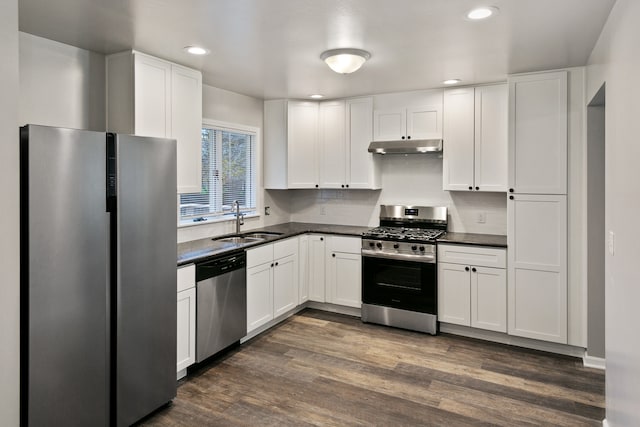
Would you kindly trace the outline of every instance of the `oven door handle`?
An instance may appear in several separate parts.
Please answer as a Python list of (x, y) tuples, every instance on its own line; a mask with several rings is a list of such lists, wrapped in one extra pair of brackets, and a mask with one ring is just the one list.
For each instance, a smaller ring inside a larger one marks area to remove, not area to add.
[(424, 263), (436, 263), (435, 255), (427, 255), (429, 256), (422, 255), (396, 254), (382, 253), (366, 249), (362, 249), (361, 252), (362, 256), (371, 258), (388, 259), (407, 261), (417, 262)]

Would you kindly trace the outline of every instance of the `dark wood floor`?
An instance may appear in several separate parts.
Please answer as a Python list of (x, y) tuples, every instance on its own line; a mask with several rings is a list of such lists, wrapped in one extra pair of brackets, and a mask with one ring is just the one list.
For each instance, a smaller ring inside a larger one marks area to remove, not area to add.
[(307, 309), (221, 358), (198, 368), (179, 384), (177, 399), (142, 424), (153, 426), (286, 426), (319, 425), (323, 426), (372, 425), (386, 426), (417, 425), (457, 426), (474, 425), (560, 425), (564, 426), (599, 425), (604, 417), (604, 374), (600, 371), (582, 367), (582, 360), (443, 334), (434, 336), (363, 323), (356, 318)]

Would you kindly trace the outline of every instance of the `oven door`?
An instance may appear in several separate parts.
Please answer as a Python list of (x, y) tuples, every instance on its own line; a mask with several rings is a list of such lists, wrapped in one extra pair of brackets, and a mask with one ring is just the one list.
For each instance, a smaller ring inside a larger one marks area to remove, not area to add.
[(433, 314), (437, 314), (437, 271), (435, 263), (427, 263), (367, 256), (363, 255), (362, 260), (362, 297), (363, 303)]

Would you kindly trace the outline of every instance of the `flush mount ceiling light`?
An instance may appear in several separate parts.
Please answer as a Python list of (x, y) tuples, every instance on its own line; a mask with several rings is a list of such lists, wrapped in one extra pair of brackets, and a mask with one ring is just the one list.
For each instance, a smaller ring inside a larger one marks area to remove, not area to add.
[(475, 21), (479, 20), (483, 20), (495, 15), (499, 12), (499, 8), (492, 6), (484, 6), (480, 7), (470, 10), (466, 15), (467, 19)]
[(459, 79), (449, 79), (444, 81), (443, 80), (443, 84), (447, 85), (451, 85), (456, 84), (461, 82), (461, 80)]
[(369, 52), (360, 49), (348, 48), (344, 48), (340, 49), (334, 49), (323, 52), (320, 57), (335, 72), (343, 74), (348, 74), (357, 71), (371, 56)]
[(209, 50), (198, 46), (187, 46), (183, 49), (188, 53), (194, 55), (205, 55), (209, 53)]
[(324, 97), (322, 94), (313, 94), (309, 96), (310, 98), (315, 99), (320, 99)]

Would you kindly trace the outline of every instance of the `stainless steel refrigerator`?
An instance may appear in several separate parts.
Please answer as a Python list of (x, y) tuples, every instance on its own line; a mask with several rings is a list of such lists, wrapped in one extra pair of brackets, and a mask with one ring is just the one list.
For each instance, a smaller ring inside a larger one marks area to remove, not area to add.
[(34, 426), (129, 425), (170, 401), (176, 393), (176, 141), (171, 139), (150, 138), (29, 125), (20, 132), (21, 167), (21, 424)]

